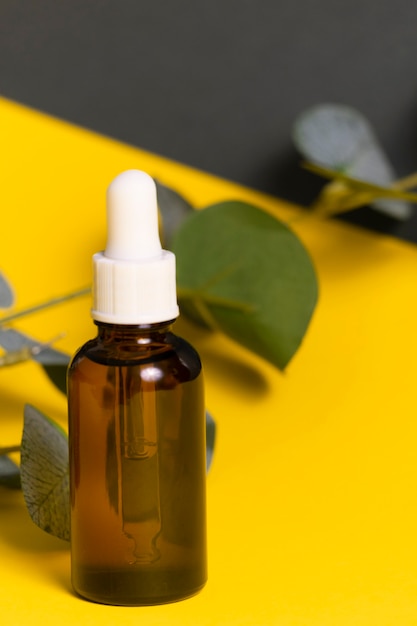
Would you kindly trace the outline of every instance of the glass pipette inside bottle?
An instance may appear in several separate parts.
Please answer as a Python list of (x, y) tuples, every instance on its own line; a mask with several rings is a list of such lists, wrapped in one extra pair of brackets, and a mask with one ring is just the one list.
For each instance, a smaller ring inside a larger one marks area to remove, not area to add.
[(143, 564), (155, 562), (160, 557), (156, 542), (161, 529), (159, 481), (158, 429), (157, 424), (155, 383), (142, 378), (141, 373), (146, 372), (146, 366), (125, 367), (121, 366), (116, 368), (116, 387), (119, 391), (115, 406), (119, 431), (121, 451), (120, 460), (120, 471), (119, 510), (122, 516), (123, 533), (134, 542), (127, 558), (131, 564), (137, 563)]

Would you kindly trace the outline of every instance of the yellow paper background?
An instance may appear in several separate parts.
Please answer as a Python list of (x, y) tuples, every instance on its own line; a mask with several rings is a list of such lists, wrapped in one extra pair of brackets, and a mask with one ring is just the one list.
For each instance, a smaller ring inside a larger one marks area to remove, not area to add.
[[(105, 245), (105, 189), (114, 176), (128, 168), (144, 169), (200, 207), (219, 200), (238, 199), (253, 202), (291, 222), (312, 255), (320, 283), (320, 302), (301, 348), (284, 375), (223, 337), (202, 335), (180, 321), (179, 328), (200, 349), (206, 372), (208, 406), (217, 422), (217, 440), (214, 463), (208, 478), (209, 582), (202, 594), (184, 602), (159, 607), (123, 608), (95, 605), (76, 598), (70, 589), (68, 545), (40, 531), (30, 521), (20, 493), (0, 489), (0, 592), (3, 624), (82, 624), (211, 625), (247, 624), (287, 626), (363, 626), (413, 625), (417, 623), (417, 413), (416, 409), (417, 339), (417, 250), (411, 245), (336, 222), (303, 218), (299, 208), (51, 118), (0, 99), (1, 175), (1, 267), (15, 287), (17, 310), (91, 283), (91, 255)], [(67, 421), (65, 400), (51, 385), (34, 362), (0, 370), (0, 445), (15, 444), (21, 436), (23, 404), (28, 401), (63, 424)], [(22, 320), (15, 326), (44, 341), (65, 332), (56, 346), (71, 353), (94, 333), (87, 297)]]

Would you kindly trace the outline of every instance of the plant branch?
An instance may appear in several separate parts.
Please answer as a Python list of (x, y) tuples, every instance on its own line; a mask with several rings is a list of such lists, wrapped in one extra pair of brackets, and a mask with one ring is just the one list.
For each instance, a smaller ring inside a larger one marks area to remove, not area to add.
[(21, 445), (13, 445), (15, 446), (0, 447), (0, 456), (7, 455), (11, 453), (18, 452), (20, 452), (21, 447), (19, 446)]
[(415, 188), (417, 185), (417, 173), (413, 173), (413, 174), (407, 176), (394, 182), (392, 186), (393, 186), (394, 189), (403, 190), (407, 190)]
[(91, 292), (91, 287), (86, 287), (76, 291), (54, 298), (42, 303), (35, 305), (0, 318), (0, 325), (4, 325), (15, 320), (40, 311), (66, 302), (79, 297), (87, 295)]
[(405, 178), (402, 183), (399, 181), (400, 185), (393, 183), (391, 187), (386, 187), (351, 177), (341, 172), (309, 163), (303, 163), (304, 168), (326, 178), (334, 180), (338, 180), (348, 185), (359, 192), (366, 192), (373, 195), (376, 198), (390, 198), (417, 203), (417, 194), (403, 191), (405, 180), (408, 187), (410, 177)]

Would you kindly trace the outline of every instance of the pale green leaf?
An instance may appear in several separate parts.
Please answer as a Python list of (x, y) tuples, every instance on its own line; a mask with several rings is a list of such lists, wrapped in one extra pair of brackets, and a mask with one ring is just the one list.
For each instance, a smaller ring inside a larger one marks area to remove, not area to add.
[(20, 489), (20, 472), (19, 468), (8, 456), (4, 455), (0, 455), (0, 485), (13, 489)]
[(307, 252), (295, 234), (284, 224), (257, 207), (238, 201), (230, 201), (211, 206), (190, 216), (177, 233), (173, 243), (173, 249), (177, 257), (177, 276), (181, 310), (201, 323), (219, 329), (281, 369), (285, 367), (298, 348), (307, 329), (317, 298), (317, 285), (314, 268)]
[(0, 308), (8, 308), (12, 306), (14, 301), (14, 296), (13, 291), (9, 283), (5, 277), (4, 274), (0, 273)]
[[(296, 147), (305, 158), (315, 164), (342, 172), (350, 177), (378, 185), (382, 187), (390, 187), (396, 178), (395, 172), (384, 152), (368, 120), (359, 112), (353, 108), (343, 105), (325, 103), (312, 107), (299, 116), (294, 124), (293, 137)], [(380, 211), (398, 219), (408, 219), (412, 213), (412, 209), (409, 204), (393, 197), (384, 196), (371, 198), (371, 205)], [(350, 201), (349, 209), (361, 206), (360, 201), (353, 207)]]
[(21, 449), (21, 480), (23, 493), (28, 510), (33, 521), (43, 530), (64, 540), (70, 540), (70, 513), (68, 459), (68, 441), (65, 432), (56, 424), (32, 406), (26, 404), (24, 414), (24, 425)]

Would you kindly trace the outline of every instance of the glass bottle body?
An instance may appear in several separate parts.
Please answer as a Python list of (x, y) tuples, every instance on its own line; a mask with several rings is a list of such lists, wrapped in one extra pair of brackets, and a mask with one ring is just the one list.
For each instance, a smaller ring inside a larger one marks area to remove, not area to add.
[(99, 324), (98, 336), (80, 349), (70, 365), (68, 379), (71, 507), (71, 547), (72, 581), (75, 592), (91, 600), (109, 604), (132, 605), (155, 604), (183, 599), (199, 591), (206, 582), (205, 443), (204, 395), (201, 364), (197, 354), (188, 343), (172, 334), (168, 324), (134, 327)]

